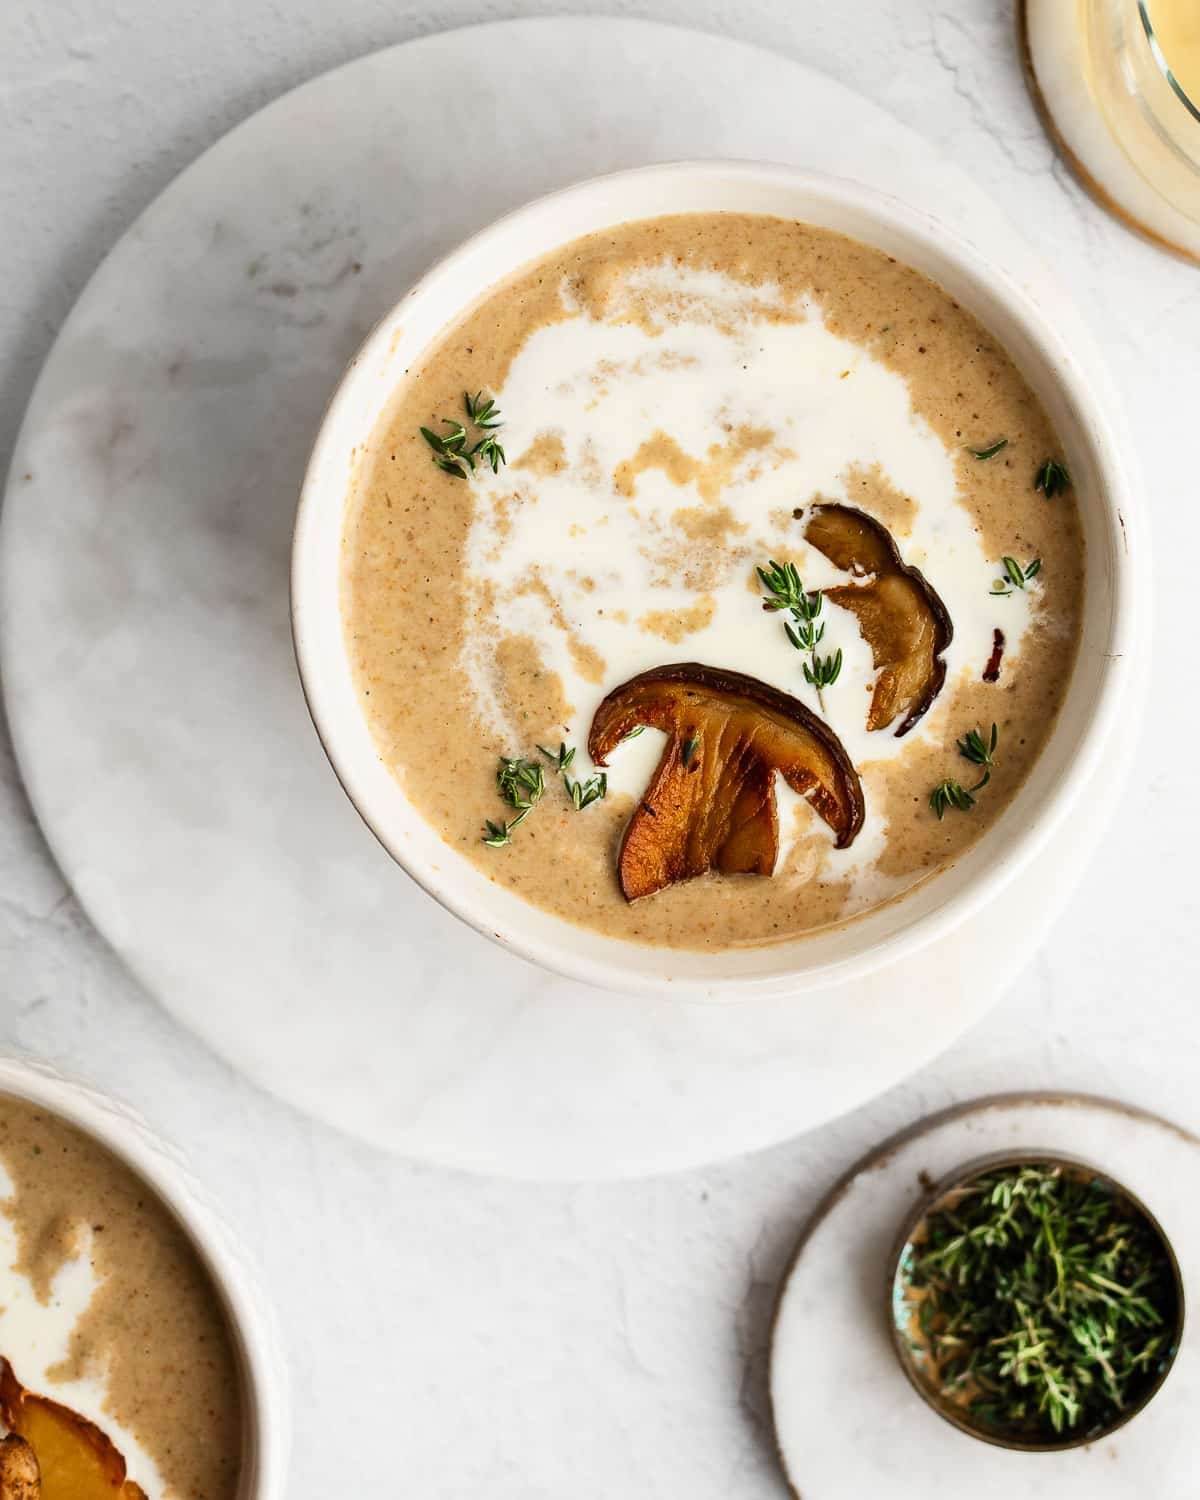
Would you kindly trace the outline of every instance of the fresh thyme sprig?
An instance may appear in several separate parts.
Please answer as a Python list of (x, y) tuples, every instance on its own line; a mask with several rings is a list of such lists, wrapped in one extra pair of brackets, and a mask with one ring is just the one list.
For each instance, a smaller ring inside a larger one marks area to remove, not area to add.
[(477, 443), (471, 455), (478, 458), (480, 462), (488, 465), (494, 474), (498, 473), (499, 467), (506, 462), (506, 456), (503, 448), (495, 437), (488, 437)]
[(466, 427), (458, 420), (442, 418), (440, 423), (451, 430), (441, 435), (422, 425), (420, 432), (433, 451), (433, 461), (438, 468), (453, 477), (465, 479), (475, 471), (476, 459), (497, 474), (500, 465), (506, 463), (506, 454), (494, 433), (503, 423), (493, 398), (486, 398), (481, 390), (474, 395), (464, 391), (464, 406), (468, 421), (482, 435), (472, 443)]
[(1106, 1427), (1137, 1400), (1170, 1353), (1177, 1308), (1174, 1282), (1161, 1240), (1145, 1217), (1106, 1183), (1082, 1171), (1051, 1163), (1033, 1163), (991, 1171), (950, 1195), (925, 1218), (921, 1238), (908, 1249), (903, 1268), (907, 1304), (914, 1316), (913, 1345), (943, 1397), (960, 1404), (977, 1424), (1011, 1436), (1049, 1442), (1071, 1430), (1085, 1433)]
[(550, 761), (554, 770), (559, 773), (563, 772), (572, 764), (576, 752), (574, 747), (567, 748), (565, 742), (561, 742), (557, 752), (540, 745), (535, 748)]
[(1005, 436), (990, 445), (979, 449), (972, 447), (968, 445), (968, 450), (976, 460), (985, 461), (991, 459), (999, 453), (1007, 446), (1009, 441)]
[(519, 810), (528, 811), (541, 800), (545, 787), (543, 770), (539, 763), (521, 758), (505, 758), (501, 757), (497, 771), (497, 789), (502, 799), (511, 806)]
[(982, 780), (971, 790), (978, 790), (988, 783), (994, 763), (993, 757), (997, 746), (998, 738), (997, 725), (992, 723), (989, 737), (986, 741), (977, 728), (973, 728), (963, 737), (956, 742), (960, 755), (972, 763), (986, 768)]
[(496, 429), (502, 425), (502, 420), (493, 398), (484, 399), (482, 391), (478, 391), (473, 398), (469, 393), (464, 392), (464, 402), (468, 418), (474, 425), (484, 430)]
[(994, 580), (990, 591), (992, 595), (1007, 597), (1016, 589), (1024, 590), (1027, 583), (1041, 571), (1042, 563), (1040, 558), (1035, 558), (1023, 568), (1015, 558), (1006, 555), (1002, 559), (1002, 566), (1005, 576)]
[[(516, 816), (505, 822), (486, 821), (484, 843), (490, 847), (499, 848), (510, 844), (512, 832), (542, 800), (545, 792), (545, 772), (540, 762), (519, 757), (500, 757), (496, 774), (497, 790), (502, 800), (516, 811)], [(576, 811), (580, 811), (607, 795), (607, 773), (598, 772), (585, 779), (572, 779), (566, 773), (574, 761), (576, 749), (561, 742), (556, 751), (540, 745), (535, 748), (551, 763), (552, 771), (561, 775), (564, 787)]]
[(436, 467), (453, 477), (464, 479), (474, 470), (474, 453), (467, 448), (468, 433), (461, 423), (447, 419), (441, 419), (442, 423), (451, 429), (447, 434), (439, 435), (423, 425), (419, 430), (433, 451), (433, 461)]
[(576, 811), (581, 811), (593, 803), (605, 797), (607, 792), (607, 773), (598, 772), (584, 780), (573, 780), (564, 774), (562, 780)]
[(495, 434), (495, 430), (504, 425), (493, 398), (484, 398), (482, 391), (477, 391), (474, 397), (464, 391), (464, 403), (468, 419), (484, 435), (470, 451), (472, 457), (489, 466), (494, 474), (498, 472), (500, 465), (506, 462), (506, 455)]
[(975, 806), (977, 793), (989, 783), (994, 765), (994, 755), (998, 740), (998, 728), (993, 722), (988, 740), (975, 727), (956, 742), (959, 753), (964, 759), (983, 768), (983, 776), (972, 786), (966, 789), (957, 779), (947, 778), (932, 789), (929, 799), (929, 806), (941, 821), (948, 807), (964, 813)]
[(822, 689), (836, 683), (843, 664), (843, 655), (840, 648), (832, 655), (820, 656), (817, 649), (825, 633), (825, 622), (818, 623), (824, 598), (820, 590), (809, 592), (804, 588), (795, 565), (770, 560), (767, 569), (759, 567), (757, 573), (768, 592), (763, 599), (763, 608), (770, 612), (788, 610), (793, 620), (784, 622), (785, 633), (794, 648), (810, 656), (803, 669), (806, 681), (815, 687), (819, 698)]
[(947, 778), (934, 787), (930, 793), (929, 804), (941, 822), (948, 807), (964, 812), (970, 810), (975, 804), (975, 797), (972, 790), (965, 789), (956, 779)]
[(1072, 481), (1066, 465), (1052, 458), (1047, 458), (1035, 473), (1034, 490), (1042, 492), (1048, 501), (1066, 489)]
[(496, 774), (497, 789), (502, 800), (518, 811), (516, 816), (504, 822), (485, 821), (485, 834), (483, 842), (490, 847), (499, 848), (510, 844), (512, 831), (523, 821), (542, 798), (545, 787), (543, 770), (539, 763), (525, 759), (500, 757)]
[(835, 683), (840, 673), (843, 661), (842, 649), (838, 648), (835, 653), (821, 658), (814, 651), (811, 667), (807, 662), (804, 666), (805, 679), (819, 690)]
[(561, 741), (558, 750), (554, 752), (539, 744), (537, 748), (552, 764), (553, 769), (562, 776), (564, 786), (576, 811), (580, 811), (607, 795), (607, 774), (603, 772), (596, 773), (585, 779), (572, 779), (566, 773), (574, 760), (576, 752), (575, 747), (568, 747)]
[(506, 822), (497, 823), (491, 820), (485, 820), (486, 835), (482, 841), (490, 847), (499, 848), (511, 844), (511, 833), (524, 819), (528, 813), (527, 809), (514, 818)]

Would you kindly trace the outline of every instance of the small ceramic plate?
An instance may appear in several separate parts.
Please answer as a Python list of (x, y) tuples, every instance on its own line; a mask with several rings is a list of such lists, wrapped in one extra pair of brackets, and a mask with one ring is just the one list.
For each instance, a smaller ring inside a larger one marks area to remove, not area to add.
[(778, 1449), (791, 1487), (804, 1500), (929, 1500), (930, 1495), (970, 1496), (970, 1500), (1127, 1500), (1131, 1493), (1163, 1498), (1192, 1494), (1200, 1467), (1200, 1430), (1190, 1417), (1200, 1396), (1200, 1341), (1185, 1337), (1169, 1377), (1149, 1405), (1123, 1428), (1089, 1446), (1059, 1452), (1023, 1453), (982, 1442), (946, 1422), (921, 1399), (901, 1370), (886, 1321), (884, 1288), (892, 1270), (896, 1233), (931, 1186), (969, 1162), (993, 1153), (1029, 1151), (1072, 1156), (1095, 1164), (1138, 1196), (1160, 1223), (1175, 1250), (1186, 1290), (1200, 1286), (1200, 1199), (1184, 1186), (1200, 1171), (1200, 1141), (1165, 1121), (1117, 1102), (1080, 1095), (1022, 1095), (991, 1097), (935, 1115), (885, 1143), (855, 1165), (827, 1196), (803, 1234), (779, 1296), (769, 1377)]

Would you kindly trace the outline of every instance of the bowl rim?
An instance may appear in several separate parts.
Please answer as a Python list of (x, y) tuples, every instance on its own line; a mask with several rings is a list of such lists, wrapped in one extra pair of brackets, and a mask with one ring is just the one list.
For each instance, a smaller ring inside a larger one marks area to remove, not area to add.
[(125, 1103), (72, 1076), (36, 1060), (6, 1053), (0, 1056), (0, 1096), (7, 1095), (44, 1108), (110, 1152), (151, 1189), (184, 1232), (217, 1290), (238, 1358), (243, 1400), (243, 1452), (237, 1500), (285, 1500), (290, 1436), (290, 1408), (287, 1377), (274, 1312), (254, 1267), (209, 1190), (196, 1178), (186, 1156)]
[[(888, 1253), (886, 1285), (886, 1315), (890, 1342), (899, 1364), (910, 1384), (930, 1409), (964, 1434), (996, 1447), (1029, 1454), (1060, 1453), (1098, 1442), (1118, 1431), (1139, 1415), (1160, 1391), (1175, 1365), (1184, 1337), (1187, 1307), (1183, 1276), (1173, 1244), (1162, 1224), (1143, 1199), (1116, 1177), (1083, 1157), (1054, 1148), (1022, 1148), (996, 1150), (967, 1160), (932, 1184), (903, 1218)], [(1106, 1425), (1058, 1442), (1035, 1443), (1004, 1436), (971, 1423), (953, 1403), (942, 1400), (916, 1370), (910, 1347), (896, 1321), (896, 1296), (905, 1257), (914, 1233), (945, 1196), (989, 1172), (1012, 1166), (1047, 1164), (1085, 1173), (1106, 1183), (1140, 1215), (1156, 1235), (1170, 1273), (1176, 1301), (1173, 1344), (1153, 1380), (1147, 1384), (1137, 1400)]]
[[(1044, 850), (1094, 776), (1115, 724), (1136, 652), (1107, 652), (1093, 701), (1066, 765), (1035, 817), (1010, 832), (984, 871), (897, 931), (869, 938), (850, 955), (767, 974), (659, 974), (637, 963), (639, 952), (674, 952), (600, 934), (604, 957), (582, 954), (570, 942), (575, 925), (557, 917), (554, 940), (539, 936), (470, 898), (452, 873), (460, 856), (447, 844), (451, 858), (438, 866), (414, 856), (372, 805), (352, 756), (343, 754), (334, 715), (325, 713), (317, 661), (326, 642), (310, 627), (306, 584), (318, 512), (335, 503), (344, 514), (347, 488), (323, 487), (319, 476), (328, 455), (339, 447), (333, 431), (358, 396), (359, 372), (394, 339), (403, 309), (502, 233), (551, 214), (560, 204), (639, 180), (715, 177), (783, 186), (794, 194), (862, 214), (886, 230), (912, 237), (998, 301), (1035, 349), (1086, 429), (1103, 482), (1096, 500), (1109, 543), (1112, 618), (1122, 618), (1127, 636), (1144, 628), (1144, 560), (1129, 553), (1128, 532), (1140, 529), (1140, 493), (1132, 458), (1113, 421), (1114, 401), (1106, 371), (1089, 339), (1080, 352), (1066, 343), (1037, 297), (932, 214), (849, 179), (777, 162), (712, 159), (657, 163), (591, 177), (536, 198), (497, 218), (440, 257), (392, 303), (354, 354), (336, 384), (321, 420), (302, 482), (293, 530), (290, 609), (294, 653), (305, 703), (321, 746), (352, 807), (398, 865), (442, 906), (484, 936), (553, 974), (624, 992), (703, 999), (792, 994), (860, 978), (930, 945), (976, 914)], [(570, 240), (542, 230), (529, 261)], [(449, 327), (471, 302), (456, 299), (439, 326)], [(645, 217), (636, 213), (606, 220), (613, 225)], [(728, 949), (707, 955), (718, 962)], [(902, 903), (925, 883), (896, 899)]]

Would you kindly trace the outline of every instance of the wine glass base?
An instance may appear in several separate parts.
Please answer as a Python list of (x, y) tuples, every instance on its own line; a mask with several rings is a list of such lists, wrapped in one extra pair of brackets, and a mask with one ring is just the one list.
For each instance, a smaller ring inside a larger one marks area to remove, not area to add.
[(1153, 185), (1118, 142), (1088, 81), (1087, 46), (1081, 8), (1058, 0), (1020, 0), (1018, 7), (1019, 44), (1028, 84), (1046, 127), (1060, 153), (1080, 181), (1107, 211), (1164, 249), (1200, 264), (1200, 223), (1178, 208)]

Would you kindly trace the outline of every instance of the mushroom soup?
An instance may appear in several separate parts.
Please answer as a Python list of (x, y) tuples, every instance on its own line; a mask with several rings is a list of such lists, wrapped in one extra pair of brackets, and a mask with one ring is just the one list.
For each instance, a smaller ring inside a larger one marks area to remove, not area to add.
[(1085, 552), (1069, 474), (1050, 422), (1003, 348), (939, 286), (880, 252), (832, 232), (768, 217), (713, 212), (636, 222), (574, 241), (491, 290), (407, 374), (353, 473), (343, 545), (343, 616), (359, 696), (381, 757), (446, 843), (534, 904), (611, 935), (673, 947), (718, 948), (795, 938), (895, 899), (966, 850), (1003, 811), (1045, 744), (1072, 670), (1082, 608)]
[(234, 1340), (216, 1289), (197, 1252), (165, 1205), (140, 1177), (92, 1138), (41, 1106), (0, 1095), (0, 1231), (5, 1269), (0, 1281), (0, 1420), (7, 1434), (0, 1462), (0, 1495), (4, 1495), (7, 1469), (15, 1467), (30, 1500), (233, 1500), (239, 1491), (243, 1452), (242, 1381)]

